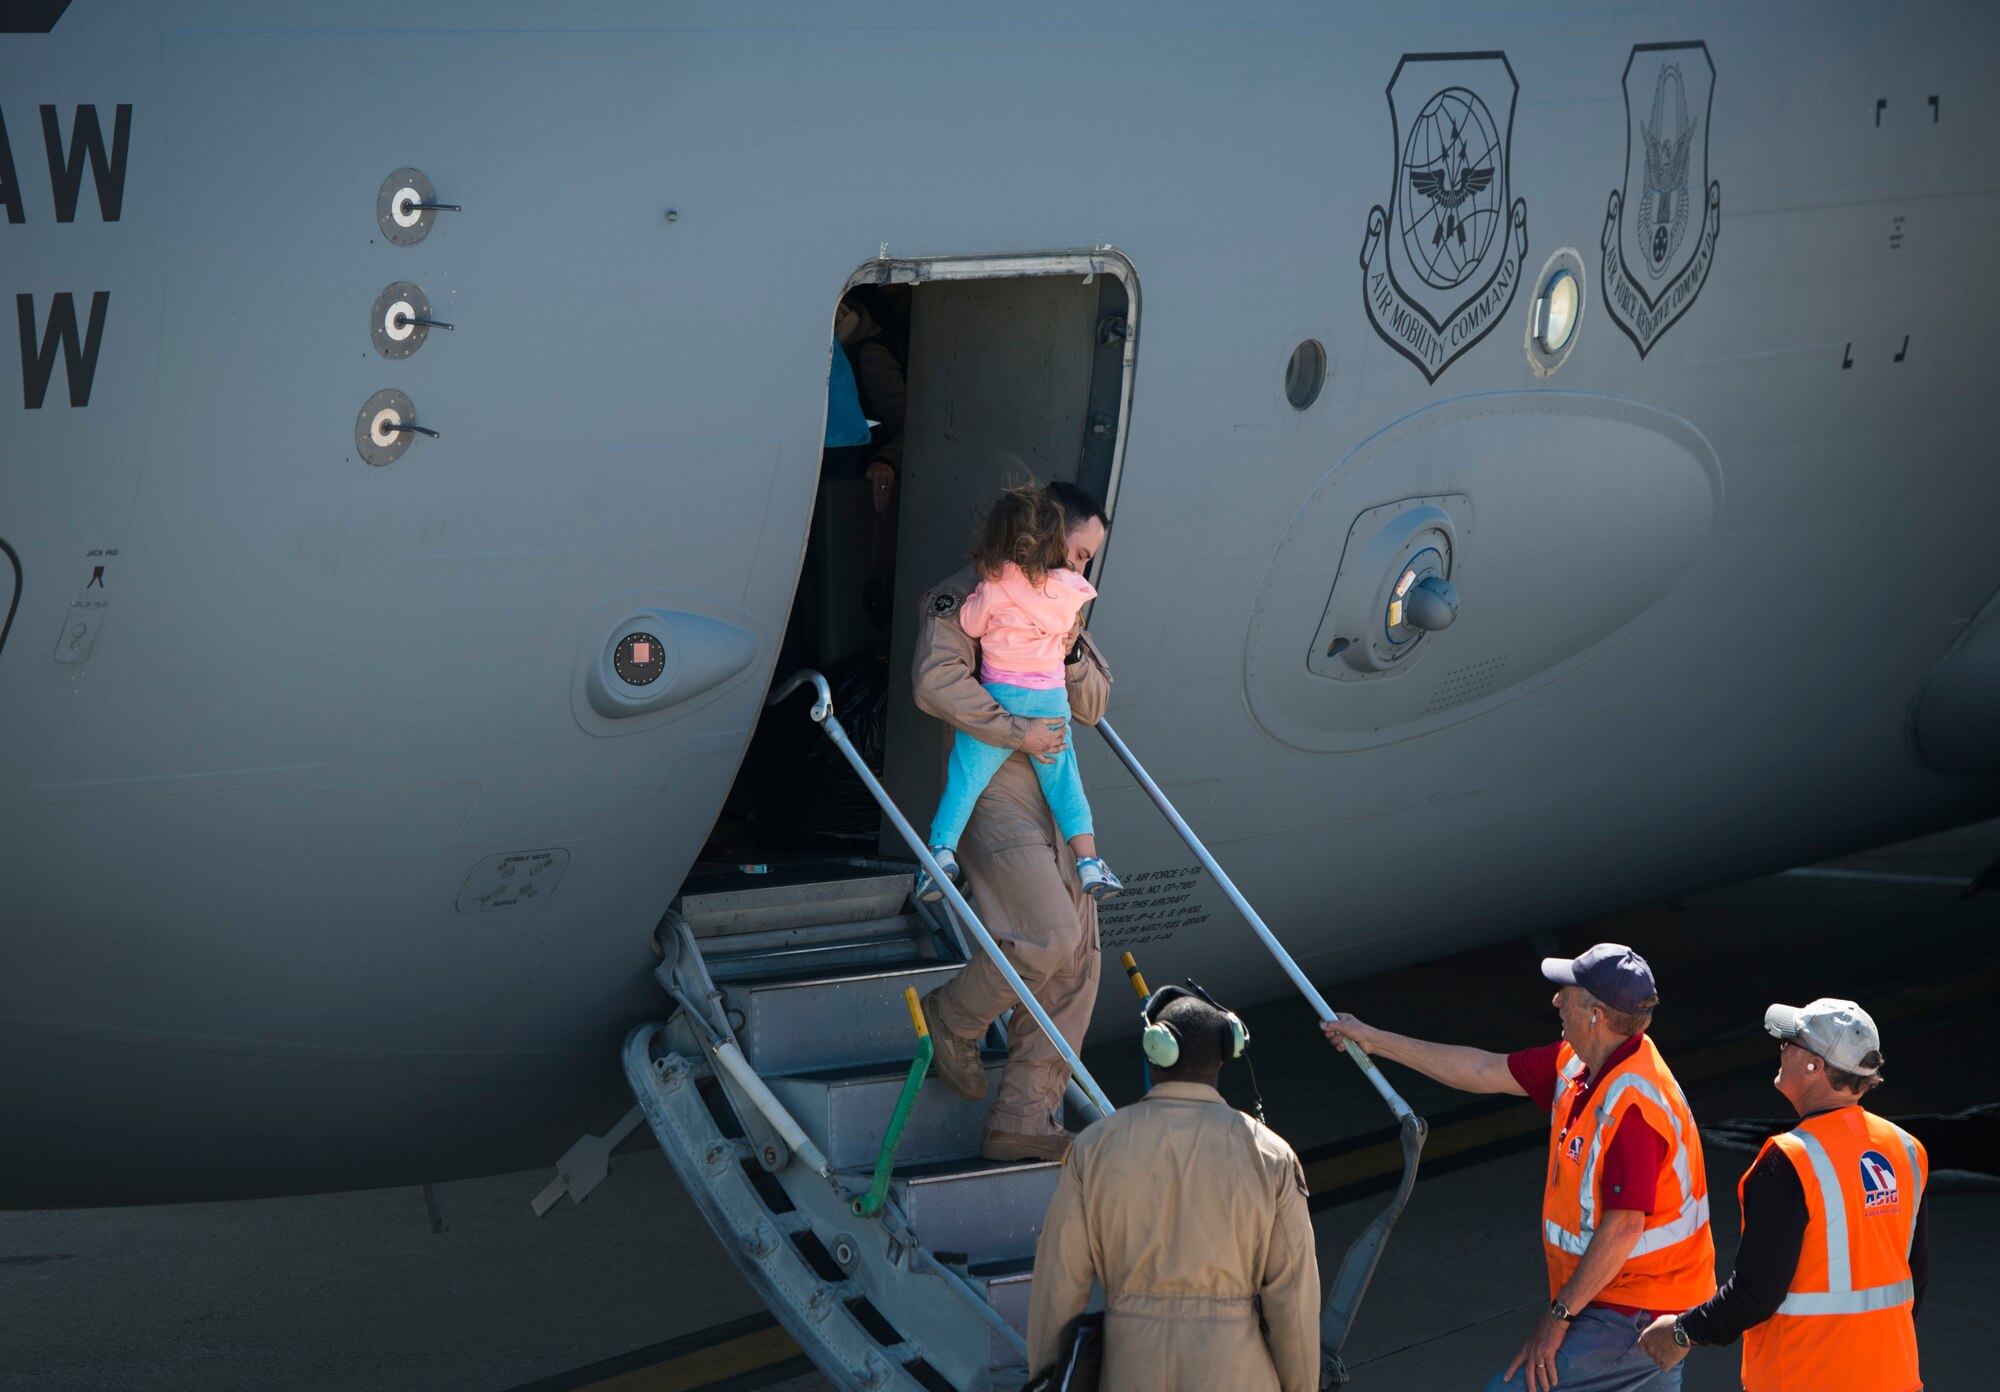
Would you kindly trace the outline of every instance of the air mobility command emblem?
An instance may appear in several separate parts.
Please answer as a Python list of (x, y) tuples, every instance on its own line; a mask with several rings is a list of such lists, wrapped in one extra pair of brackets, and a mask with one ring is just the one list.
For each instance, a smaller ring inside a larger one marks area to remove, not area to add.
[(1519, 85), (1503, 52), (1403, 55), (1387, 87), (1392, 133), (1392, 186), (1386, 206), (1371, 207), (1360, 259), (1366, 310), (1378, 334), (1434, 383), (1455, 359), (1480, 341), (1501, 320), (1518, 290), (1527, 243), (1525, 199), (1509, 202), (1511, 129)]
[(1627, 156), (1623, 188), (1611, 193), (1602, 237), (1604, 298), (1610, 315), (1634, 343), (1643, 359), (1661, 336), (1692, 306), (1708, 275), (1719, 229), (1720, 187), (1708, 177), (1708, 136), (1715, 72), (1704, 42), (1634, 46), (1624, 74)]

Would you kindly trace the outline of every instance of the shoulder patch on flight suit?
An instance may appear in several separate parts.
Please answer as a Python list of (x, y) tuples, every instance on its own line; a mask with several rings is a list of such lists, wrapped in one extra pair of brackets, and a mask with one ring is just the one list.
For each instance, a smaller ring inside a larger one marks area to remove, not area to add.
[(1301, 1161), (1294, 1154), (1293, 1163), (1295, 1180), (1298, 1190), (1302, 1196), (1310, 1198), (1310, 1193)]
[(955, 593), (947, 591), (936, 594), (931, 600), (930, 611), (935, 616), (947, 616), (953, 613), (959, 605), (961, 597)]

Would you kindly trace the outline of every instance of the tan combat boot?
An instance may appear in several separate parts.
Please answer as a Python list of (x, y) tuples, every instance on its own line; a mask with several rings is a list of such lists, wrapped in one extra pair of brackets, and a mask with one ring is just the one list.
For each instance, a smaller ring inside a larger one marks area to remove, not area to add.
[(931, 991), (920, 1003), (934, 1046), (933, 1068), (936, 1075), (957, 1095), (967, 1100), (981, 1100), (987, 1093), (987, 1077), (976, 1042), (958, 1037), (944, 1027), (936, 1012), (937, 991)]
[(1001, 1131), (988, 1128), (982, 1132), (981, 1157), (990, 1161), (1061, 1161), (1066, 1157), (1074, 1137), (1069, 1131), (1038, 1135)]

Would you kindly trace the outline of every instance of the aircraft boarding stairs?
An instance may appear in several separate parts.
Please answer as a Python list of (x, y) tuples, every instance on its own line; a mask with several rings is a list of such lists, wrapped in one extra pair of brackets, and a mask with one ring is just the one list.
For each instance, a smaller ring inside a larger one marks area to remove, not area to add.
[[(609, 1152), (643, 1118), (730, 1256), (801, 1348), (837, 1388), (977, 1392), (1018, 1387), (1028, 1375), (1025, 1336), (1035, 1240), (1061, 1165), (1049, 1162), (990, 1163), (978, 1157), (987, 1101), (963, 1101), (939, 1081), (921, 1082), (933, 1052), (914, 1002), (949, 979), (976, 950), (990, 954), (1052, 1037), (1060, 1040), (956, 888), (934, 909), (911, 900), (914, 871), (888, 862), (855, 862), (841, 878), (684, 893), (661, 923), (657, 976), (676, 1008), (664, 1022), (639, 1026), (628, 1038), (623, 1062), (639, 1105), (609, 1136), (583, 1138), (535, 1205), (543, 1212), (565, 1188), (578, 1200), (603, 1176)], [(1329, 1290), (1324, 1332), (1327, 1386), (1346, 1381), (1339, 1345), (1414, 1179), (1425, 1127), (1358, 1051), (1351, 1051), (1401, 1120), (1406, 1172), (1394, 1201), (1351, 1248)], [(818, 693), (812, 714), (868, 786), (917, 859), (929, 862), (922, 842), (844, 737), (823, 678), (802, 672), (771, 697), (773, 706), (809, 682)], [(1098, 727), (1326, 1018), (1332, 1015), (1106, 723)], [(1064, 1046), (1074, 1074), (1068, 1101), (1072, 1128), (1112, 1109), (1080, 1060)], [(1004, 1027), (996, 1024), (984, 1050), (990, 1100), (1004, 1059)]]
[[(859, 1214), (920, 1045), (905, 991), (921, 997), (950, 979), (965, 960), (940, 916), (912, 909), (913, 871), (885, 870), (859, 878), (684, 896), (662, 930), (674, 938), (660, 969), (681, 1008), (666, 1024), (641, 1027), (627, 1044), (626, 1069), (656, 1138), (726, 1247), (793, 1338), (838, 1387), (982, 1390), (1015, 1386), (1025, 1377), (1027, 1296), (1035, 1240), (1061, 1166), (1050, 1162), (990, 1163), (978, 1157), (988, 1101), (964, 1101), (935, 1078), (920, 1085), (902, 1128), (884, 1201), (871, 1217)], [(709, 1032), (730, 1041), (799, 1134), (788, 1137), (768, 1104), (718, 1060)], [(1004, 1043), (985, 1050), (990, 1096), (1004, 1059)], [(706, 1006), (707, 1029), (688, 1019)]]

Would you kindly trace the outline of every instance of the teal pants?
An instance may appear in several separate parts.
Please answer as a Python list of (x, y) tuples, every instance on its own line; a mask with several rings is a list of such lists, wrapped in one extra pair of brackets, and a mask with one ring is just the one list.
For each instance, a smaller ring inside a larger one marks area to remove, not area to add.
[[(949, 763), (947, 784), (932, 826), (928, 845), (957, 848), (976, 801), (999, 768), (1016, 751), (980, 741), (961, 730), (956, 733)], [(1049, 763), (1031, 758), (1031, 763), (1064, 840), (1094, 832), (1090, 809), (1084, 793), (1074, 748), (1068, 746)], [(1040, 689), (987, 683), (985, 688), (1008, 713), (1029, 718), (1068, 719), (1070, 713), (1066, 688)]]

